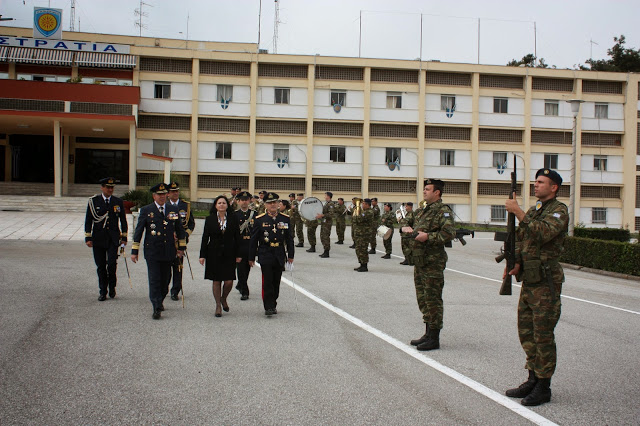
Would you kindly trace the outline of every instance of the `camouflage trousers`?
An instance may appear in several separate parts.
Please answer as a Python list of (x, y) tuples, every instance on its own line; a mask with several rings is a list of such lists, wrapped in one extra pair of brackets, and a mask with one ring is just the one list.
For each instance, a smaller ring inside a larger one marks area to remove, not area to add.
[(431, 266), (416, 266), (414, 268), (414, 281), (418, 306), (423, 316), (423, 322), (433, 329), (443, 329), (443, 302), (442, 295), (444, 283), (444, 278), (443, 271), (438, 272), (434, 272)]
[(374, 225), (371, 232), (370, 236), (370, 240), (371, 249), (375, 250), (377, 246), (377, 239), (376, 241), (377, 233), (377, 229), (378, 225)]
[(518, 332), (521, 345), (526, 355), (526, 361), (525, 368), (534, 372), (537, 378), (551, 378), (555, 370), (557, 357), (554, 330), (559, 320), (561, 309), (560, 293), (563, 283), (555, 283), (555, 300), (552, 300), (550, 289), (546, 283), (539, 283), (534, 285), (522, 284), (518, 307)]
[(320, 240), (324, 250), (329, 251), (331, 247), (330, 244), (330, 238), (332, 226), (332, 219), (326, 219), (321, 222)]
[(356, 255), (359, 263), (367, 264), (369, 259), (368, 251), (369, 237), (368, 233), (362, 234), (362, 235), (356, 232), (354, 234), (354, 240)]
[(299, 243), (304, 243), (303, 220), (298, 216), (294, 218), (292, 218), (295, 231), (295, 234), (297, 238)]
[(383, 244), (385, 249), (385, 254), (391, 254), (392, 252), (392, 243), (393, 235), (395, 231), (393, 228), (391, 231), (391, 234), (387, 240), (383, 240)]
[(344, 216), (340, 219), (336, 219), (336, 231), (338, 239), (338, 241), (343, 242), (346, 228), (346, 224), (345, 221)]
[(307, 238), (310, 245), (311, 246), (315, 246), (317, 241), (316, 238), (316, 230), (318, 226), (318, 222), (317, 221), (307, 222)]
[(411, 238), (401, 237), (401, 246), (403, 254), (405, 258), (409, 263), (411, 265), (413, 265), (412, 252), (412, 247), (413, 241)]

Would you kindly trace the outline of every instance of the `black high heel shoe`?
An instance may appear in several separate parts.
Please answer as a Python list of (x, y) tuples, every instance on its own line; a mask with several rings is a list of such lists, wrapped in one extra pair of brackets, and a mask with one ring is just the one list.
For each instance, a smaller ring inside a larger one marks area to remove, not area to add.
[(222, 315), (222, 313), (220, 312), (218, 312), (218, 308), (216, 308), (215, 317), (221, 317)]
[[(222, 306), (222, 308), (225, 312), (229, 312), (230, 309), (229, 308), (228, 303), (227, 305), (226, 303), (226, 300), (225, 302)], [(225, 307), (225, 303), (226, 305), (226, 306)]]

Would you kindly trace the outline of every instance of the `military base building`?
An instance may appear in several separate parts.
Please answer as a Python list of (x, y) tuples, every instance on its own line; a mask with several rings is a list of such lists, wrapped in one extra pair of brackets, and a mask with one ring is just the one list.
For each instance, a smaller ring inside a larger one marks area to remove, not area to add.
[(326, 190), (349, 200), (354, 196), (376, 197), (385, 202), (417, 201), (424, 177), (437, 177), (446, 181), (444, 198), (463, 222), (505, 224), (504, 200), (508, 197), (514, 153), (517, 159), (518, 187), (527, 207), (535, 201), (532, 188), (537, 168), (556, 168), (565, 179), (558, 196), (569, 204), (574, 117), (568, 100), (584, 100), (576, 119), (576, 224), (640, 229), (640, 129), (639, 74), (480, 65), (431, 61), (274, 54), (259, 50), (256, 43), (211, 42), (72, 32), (65, 32), (61, 40), (37, 40), (30, 28), (0, 27), (0, 180), (0, 190), (16, 182), (32, 182), (58, 196), (72, 195), (77, 185), (96, 183), (102, 176), (113, 175), (127, 188), (146, 188), (170, 163), (171, 173), (179, 177), (182, 188), (191, 199), (207, 201), (237, 185), (250, 191), (300, 192), (320, 198)]

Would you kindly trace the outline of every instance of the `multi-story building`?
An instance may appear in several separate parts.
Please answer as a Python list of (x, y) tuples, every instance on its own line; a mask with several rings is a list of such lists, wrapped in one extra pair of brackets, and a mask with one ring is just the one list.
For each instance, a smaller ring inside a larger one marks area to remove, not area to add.
[[(378, 59), (272, 54), (259, 51), (257, 44), (190, 41), (72, 32), (62, 38), (77, 42), (127, 44), (128, 54), (60, 51), (0, 44), (0, 165), (5, 181), (53, 182), (56, 196), (68, 194), (72, 183), (93, 183), (103, 175), (114, 175), (131, 188), (147, 186), (164, 168), (158, 156), (172, 158), (171, 172), (179, 176), (191, 199), (208, 200), (235, 185), (253, 191), (301, 192), (318, 197), (328, 189), (348, 200), (353, 196), (374, 196), (389, 202), (415, 201), (424, 177), (437, 177), (446, 180), (445, 199), (463, 222), (502, 223), (507, 219), (503, 200), (508, 196), (510, 173), (516, 153), (519, 187), (527, 206), (534, 202), (532, 185), (536, 169), (547, 166), (558, 170), (564, 180), (559, 197), (568, 204), (574, 119), (567, 99), (584, 100), (576, 121), (577, 160), (576, 223), (597, 226), (640, 228), (640, 130), (639, 75), (631, 74)], [(0, 28), (5, 37), (29, 39), (31, 29)]]

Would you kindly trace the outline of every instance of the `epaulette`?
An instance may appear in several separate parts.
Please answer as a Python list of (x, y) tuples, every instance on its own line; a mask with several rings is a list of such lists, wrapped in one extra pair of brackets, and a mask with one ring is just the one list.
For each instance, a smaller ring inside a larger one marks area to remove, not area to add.
[(181, 200), (185, 203), (188, 204), (190, 204), (190, 201)]
[(259, 215), (254, 218), (257, 219), (263, 216), (265, 216), (266, 213), (263, 213)]
[(290, 216), (284, 213), (279, 213), (282, 215), (288, 218), (290, 217)]

